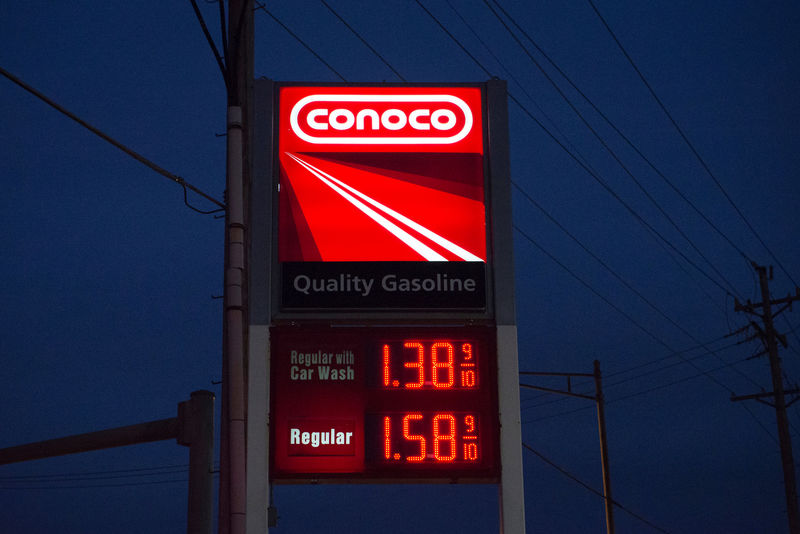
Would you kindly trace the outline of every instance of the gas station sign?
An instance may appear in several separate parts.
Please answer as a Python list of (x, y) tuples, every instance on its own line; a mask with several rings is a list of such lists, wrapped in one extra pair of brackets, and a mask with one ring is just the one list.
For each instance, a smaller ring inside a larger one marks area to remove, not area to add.
[(269, 470), (276, 480), (379, 480), (438, 479), (478, 481), (496, 481), (499, 475), (496, 363), (492, 329), (485, 327), (313, 327), (283, 326), (272, 328), (272, 433), (273, 464)]
[(280, 305), (282, 310), (334, 310), (393, 309), (484, 310), (487, 302), (486, 266), (488, 250), (482, 91), (477, 87), (309, 87), (281, 86), (278, 91), (278, 262), (280, 270)]

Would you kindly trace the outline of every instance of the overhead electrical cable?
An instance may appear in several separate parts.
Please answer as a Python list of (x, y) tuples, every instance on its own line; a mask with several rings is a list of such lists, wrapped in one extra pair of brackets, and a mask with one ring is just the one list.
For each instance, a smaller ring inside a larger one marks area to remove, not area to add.
[[(649, 361), (614, 373), (603, 374), (603, 389), (607, 390), (621, 384), (659, 373), (686, 363), (682, 360), (662, 365), (653, 369), (611, 382), (607, 382), (608, 378), (625, 374), (660, 363), (666, 360), (693, 350), (704, 348), (701, 344), (691, 348), (675, 352), (654, 360)], [(588, 386), (594, 387), (594, 380), (572, 383), (572, 388), (576, 388), (584, 394), (589, 394), (590, 388), (583, 390)], [(535, 408), (568, 400), (568, 397), (557, 397), (548, 401), (526, 406), (525, 409)], [(745, 341), (738, 341), (715, 349), (718, 353), (740, 345)], [(688, 357), (688, 360), (695, 361), (713, 354), (707, 350), (699, 354)], [(543, 393), (526, 399), (522, 403), (534, 401), (546, 397), (551, 397), (552, 393)], [(526, 376), (526, 371), (519, 371), (520, 376)], [(726, 366), (730, 365), (722, 359), (722, 363)]]
[[(509, 92), (509, 97), (530, 117), (563, 149), (585, 170), (634, 215), (636, 219), (640, 221), (658, 235), (677, 252), (723, 290), (727, 293), (726, 289), (677, 249), (650, 225), (601, 179), (576, 157), (536, 118)], [(517, 231), (580, 282), (607, 303), (641, 329), (660, 344), (672, 352), (675, 352), (668, 344), (653, 334), (623, 311), (583, 280), (547, 251), (520, 228), (514, 225)], [(464, 46), (419, 0), (414, 0), (434, 21), (487, 75), (492, 77), (491, 73)], [(733, 395), (734, 391), (714, 377), (690, 362), (694, 368), (704, 374), (713, 382)]]
[[(695, 336), (666, 313), (627, 281), (614, 269), (595, 253), (591, 250), (573, 234), (530, 195), (514, 181), (512, 179), (512, 185), (534, 206), (541, 212), (564, 233), (629, 290), (642, 300), (647, 305), (694, 342), (701, 344), (702, 342)], [(757, 387), (762, 387), (746, 374), (737, 369), (737, 372), (752, 383)], [(723, 361), (716, 352), (711, 350), (708, 346), (702, 345), (704, 350)], [(679, 353), (675, 353), (683, 360), (684, 358)]]
[[(187, 207), (201, 214), (216, 213), (225, 210), (225, 204), (217, 200), (191, 184), (184, 179), (164, 169), (121, 143), (85, 121), (6, 70), (0, 66), (0, 73), (5, 77), (58, 111), (68, 117), (104, 140), (159, 174), (181, 185), (184, 191), (184, 200)], [(187, 188), (207, 200), (221, 207), (221, 209), (206, 211), (198, 209), (188, 203), (187, 194)]]
[[(560, 140), (512, 94), (508, 92), (509, 99), (519, 106), (525, 114), (529, 116), (545, 133), (600, 185), (614, 198), (642, 225), (648, 229), (709, 280), (726, 294), (731, 292), (722, 285), (676, 247), (651, 225), (635, 210), (612, 188), (595, 172), (585, 163), (569, 150), (567, 146)], [(461, 49), (467, 55), (490, 77), (494, 77), (490, 71), (472, 54), (465, 47), (419, 0), (414, 0), (434, 21)]]
[(147, 472), (100, 475), (77, 475), (66, 477), (47, 477), (43, 476), (9, 477), (0, 477), (0, 484), (19, 483), (54, 483), (67, 482), (92, 481), (122, 479), (161, 476), (167, 474), (184, 473), (188, 472), (188, 467), (169, 469)]
[[(567, 477), (601, 498), (605, 499), (604, 493), (592, 487), (565, 469), (561, 467), (538, 451), (523, 441), (522, 446), (535, 455), (540, 459)], [(612, 504), (621, 510), (650, 527), (662, 533), (669, 534), (667, 531), (638, 514), (628, 509), (616, 500), (611, 498)]]
[(649, 167), (719, 235), (745, 259), (749, 265), (750, 261), (746, 254), (704, 213), (651, 161), (627, 135), (622, 132), (617, 126), (584, 92), (559, 66), (528, 32), (517, 23), (514, 17), (507, 12), (497, 1), (493, 0), (495, 5), (514, 26), (536, 49), (564, 79), (625, 142)]
[(189, 464), (175, 464), (170, 465), (151, 467), (111, 470), (59, 473), (27, 475), (0, 475), (0, 482), (32, 480), (81, 479), (98, 476), (103, 477), (109, 475), (138, 476), (137, 473), (149, 472), (156, 475), (159, 472), (188, 471)]
[(47, 490), (70, 489), (110, 488), (129, 487), (166, 484), (172, 483), (187, 482), (189, 478), (178, 478), (176, 479), (168, 479), (151, 481), (110, 484), (81, 484), (59, 485), (18, 486), (12, 485), (10, 486), (0, 483), (0, 490)]
[[(539, 104), (533, 96), (529, 93), (525, 87), (504, 64), (477, 32), (469, 22), (463, 17), (458, 9), (454, 6), (450, 0), (446, 0), (447, 4), (456, 15), (483, 47), (492, 57), (499, 66), (518, 87), (548, 122), (551, 126), (561, 137), (572, 152), (589, 168), (596, 172), (577, 148), (570, 142), (568, 137), (564, 134), (555, 122)], [(656, 239), (658, 244), (671, 258), (679, 269), (690, 278), (694, 281), (698, 288), (709, 300), (715, 306), (720, 307), (716, 300), (710, 294), (705, 287), (698, 283), (689, 272), (682, 263), (680, 263), (671, 250), (664, 245), (660, 240)], [(724, 309), (720, 308), (724, 314)], [(655, 234), (650, 233), (656, 238)]]
[[(606, 390), (618, 385), (659, 373), (668, 369), (682, 365), (688, 361), (694, 361), (708, 356), (712, 352), (705, 352), (689, 357), (686, 361), (682, 360), (660, 366), (656, 368), (608, 383), (604, 381), (609, 377), (631, 372), (636, 369), (653, 364), (653, 362), (648, 362), (627, 370), (621, 371), (603, 376), (604, 380), (603, 387)], [(523, 409), (530, 409), (561, 402), (568, 400), (567, 397), (560, 396), (550, 400), (527, 406)], [(742, 363), (750, 359), (749, 357), (732, 364), (721, 359), (723, 366), (716, 369), (722, 369), (728, 367), (736, 369), (735, 365)], [(717, 353), (740, 345), (745, 342), (736, 342), (716, 349)], [(539, 395), (524, 400), (534, 401), (544, 397), (551, 396), (550, 392)], [(589, 381), (574, 384), (573, 388), (580, 388), (594, 383)], [(680, 351), (658, 359), (662, 361), (667, 358), (671, 358), (686, 351)], [(525, 372), (520, 372), (520, 375), (525, 376)]]
[(636, 64), (630, 55), (615, 34), (592, 0), (587, 0), (592, 9), (600, 20), (605, 28), (647, 89), (691, 151), (704, 170), (712, 180), (749, 229), (794, 285), (798, 284), (767, 245), (727, 192), (698, 151), (679, 125)]
[(287, 32), (291, 36), (311, 53), (332, 72), (340, 79), (344, 82), (349, 81), (337, 71), (326, 61), (310, 46), (304, 41), (285, 24), (266, 8), (265, 4), (259, 4), (253, 9), (257, 10), (261, 10), (268, 15)]
[[(190, 0), (195, 14), (198, 21), (214, 56), (220, 70), (227, 90), (231, 89), (230, 88), (229, 73), (224, 61), (210, 33), (200, 10), (195, 0)], [(225, 43), (225, 35), (223, 30), (223, 50), (225, 50), (224, 41)], [(219, 1), (220, 5), (222, 5), (223, 1)], [(224, 16), (224, 7), (222, 7), (223, 11), (223, 18)], [(224, 31), (224, 21), (222, 25)]]
[[(689, 381), (704, 375), (708, 372), (714, 372), (747, 361), (749, 357), (709, 370), (706, 372), (701, 372), (672, 381), (668, 383), (661, 384), (630, 394), (621, 397), (605, 400), (606, 404), (609, 404), (636, 397), (667, 388)], [(586, 405), (570, 410), (523, 421), (521, 423), (526, 424), (536, 422), (595, 408), (593, 405)], [(777, 444), (778, 440), (753, 412), (746, 403), (739, 403), (766, 434)]]
[(636, 177), (617, 154), (590, 123), (539, 62), (489, 3), (488, 0), (483, 0), (483, 2), (540, 72), (584, 125), (594, 136), (607, 152), (613, 158), (623, 171), (634, 183), (638, 188), (672, 226), (689, 244), (695, 251), (728, 286), (728, 291), (736, 295), (741, 299), (732, 283), (722, 274), (691, 239)]
[[(514, 228), (527, 240), (561, 267), (569, 274), (610, 306), (629, 320), (635, 325), (658, 343), (672, 352), (676, 352), (667, 343), (656, 336), (614, 304), (571, 270), (526, 233), (514, 224)], [(690, 365), (698, 371), (698, 374), (692, 376), (691, 378), (703, 375), (733, 396), (736, 392), (713, 376), (712, 372), (731, 366), (731, 364), (727, 364), (709, 371), (704, 370), (699, 367), (693, 362), (687, 361)], [(756, 421), (765, 431), (766, 429), (763, 424), (747, 406), (745, 403), (739, 403)]]
[[(698, 344), (677, 351), (673, 353), (626, 368), (614, 372), (608, 373), (604, 372), (602, 376), (606, 379), (610, 377), (624, 374), (660, 363), (674, 357), (679, 354), (683, 354), (702, 348), (703, 344)], [(523, 402), (530, 401), (545, 397), (551, 396), (551, 393), (543, 393), (523, 400)], [(703, 343), (709, 345), (726, 338), (729, 335), (725, 335)], [(589, 380), (573, 384), (578, 387), (593, 383), (593, 381)], [(522, 370), (518, 372), (522, 377), (530, 372)], [(704, 357), (709, 353), (705, 352), (695, 357)], [(724, 350), (729, 347), (721, 347), (716, 350)], [(737, 345), (743, 342), (737, 342)]]
[(488, 45), (480, 36), (470, 23), (463, 17), (458, 9), (448, 0), (445, 1), (451, 9), (494, 60), (508, 77), (509, 79), (513, 81), (522, 92), (536, 108), (540, 114), (544, 117), (551, 126), (561, 137), (568, 146), (586, 162), (586, 158), (583, 157), (574, 145), (572, 145), (567, 137), (561, 130), (556, 123), (538, 103), (534, 97), (530, 94), (523, 83), (519, 81), (515, 75), (506, 67), (504, 63), (492, 50)]
[(401, 81), (406, 82), (407, 80), (387, 61), (383, 57), (377, 50), (373, 47), (336, 11), (324, 0), (320, 0), (325, 7), (344, 24), (346, 28), (358, 38), (363, 44), (397, 76)]

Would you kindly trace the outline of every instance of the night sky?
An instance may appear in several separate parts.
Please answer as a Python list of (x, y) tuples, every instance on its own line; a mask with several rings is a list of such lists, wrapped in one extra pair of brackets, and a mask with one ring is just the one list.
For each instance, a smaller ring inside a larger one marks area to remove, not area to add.
[[(261, 9), (255, 12), (255, 76), (281, 81), (392, 82), (480, 83), (494, 76), (508, 80), (516, 283), (520, 371), (591, 372), (595, 358), (603, 369), (612, 484), (618, 533), (669, 532), (771, 533), (788, 531), (774, 409), (754, 401), (732, 403), (730, 397), (771, 390), (769, 367), (752, 329), (727, 337), (752, 319), (734, 311), (734, 300), (762, 300), (752, 262), (776, 266), (770, 286), (774, 298), (786, 297), (800, 281), (800, 226), (798, 221), (800, 150), (800, 7), (792, 1), (594, 2), (613, 35), (587, 0), (503, 1), (505, 27), (482, 0), (424, 0), (389, 0), (377, 3), (301, 0), (266, 4), (283, 27)], [(0, 447), (171, 417), (178, 403), (200, 388), (220, 393), (223, 254), (223, 220), (187, 209), (180, 186), (158, 175), (7, 80), (0, 77), (1, 290), (0, 323)], [(226, 88), (189, 2), (0, 2), (0, 65), (106, 133), (215, 198), (223, 199), (224, 181)], [(0, 467), (0, 533), (168, 533), (185, 531), (187, 450), (170, 441)], [(280, 518), (276, 532), (497, 532), (498, 500), (495, 485), (277, 486), (273, 494)], [(602, 490), (596, 417), (592, 402), (522, 390), (523, 441), (562, 470), (523, 450), (527, 532), (598, 533), (604, 530), (603, 500), (573, 479)], [(795, 306), (775, 322), (790, 344), (780, 352), (788, 386), (800, 382), (800, 317)], [(219, 37), (218, 4), (198, 2), (213, 35)], [(788, 409), (795, 452), (800, 438), (800, 403)], [(205, 211), (216, 207), (190, 192), (189, 203)], [(527, 383), (563, 388), (563, 381), (524, 378)], [(575, 380), (574, 391), (593, 393), (593, 384)], [(383, 57), (375, 56), (352, 29)]]

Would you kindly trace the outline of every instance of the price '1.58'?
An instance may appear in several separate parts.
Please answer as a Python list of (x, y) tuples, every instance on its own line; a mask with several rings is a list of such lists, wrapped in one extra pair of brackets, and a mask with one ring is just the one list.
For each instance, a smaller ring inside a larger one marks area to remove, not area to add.
[(392, 462), (427, 463), (478, 462), (480, 457), (480, 443), (476, 415), (467, 413), (441, 412), (411, 412), (383, 416), (383, 432), (384, 460)]

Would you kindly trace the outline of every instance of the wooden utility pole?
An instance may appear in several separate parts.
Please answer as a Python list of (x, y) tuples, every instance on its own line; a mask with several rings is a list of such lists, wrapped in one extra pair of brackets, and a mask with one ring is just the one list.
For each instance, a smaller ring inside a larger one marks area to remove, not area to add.
[(227, 90), (227, 130), (226, 215), (224, 285), (222, 420), (219, 507), (219, 533), (224, 534), (244, 534), (246, 527), (246, 408), (247, 286), (247, 218), (249, 169), (248, 160), (248, 127), (249, 99), (253, 74), (253, 3), (249, 0), (228, 0), (228, 40), (225, 47), (225, 74)]
[[(745, 303), (735, 302), (735, 310), (744, 312), (760, 317), (763, 323), (763, 329), (754, 322), (769, 358), (773, 388), (773, 392), (739, 397), (731, 397), (733, 401), (749, 399), (761, 400), (766, 397), (771, 397), (775, 408), (784, 480), (787, 513), (790, 534), (800, 534), (800, 514), (798, 510), (797, 489), (792, 447), (786, 408), (785, 392), (777, 343), (778, 339), (786, 346), (786, 338), (777, 334), (774, 325), (774, 318), (784, 310), (791, 307), (792, 302), (800, 300), (800, 288), (796, 288), (796, 295), (771, 301), (768, 283), (767, 268), (753, 263), (753, 268), (758, 272), (762, 299), (762, 303)], [(772, 308), (775, 304), (784, 306), (773, 314)], [(761, 313), (757, 312), (757, 308), (761, 308)]]
[[(613, 512), (614, 502), (612, 497), (610, 475), (604, 407), (604, 397), (602, 392), (601, 375), (599, 361), (595, 359), (592, 373), (529, 372), (520, 372), (519, 375), (536, 376), (558, 376), (567, 378), (567, 390), (562, 390), (526, 384), (520, 384), (521, 387), (563, 395), (581, 398), (595, 401), (597, 406), (598, 428), (600, 443), (601, 461), (603, 481), (603, 496), (605, 508), (606, 530), (607, 534), (614, 534), (615, 530)], [(595, 384), (595, 396), (572, 392), (571, 381), (572, 377), (593, 377)]]
[(189, 474), (187, 518), (187, 534), (212, 534), (212, 522), (214, 433), (214, 394), (208, 391), (193, 391), (190, 400), (178, 404), (178, 416), (176, 417), (59, 438), (0, 449), (0, 465), (151, 442), (173, 439), (179, 444), (190, 448), (189, 457), (190, 461)]

